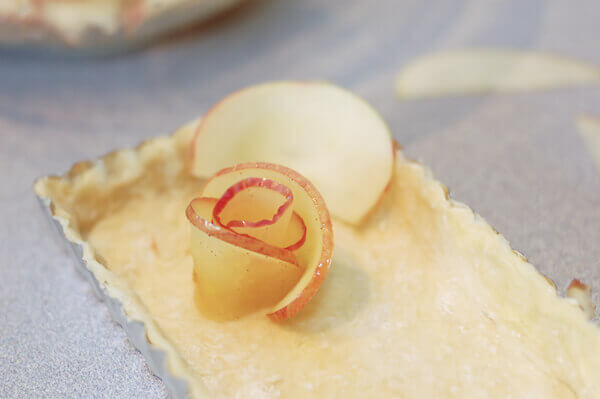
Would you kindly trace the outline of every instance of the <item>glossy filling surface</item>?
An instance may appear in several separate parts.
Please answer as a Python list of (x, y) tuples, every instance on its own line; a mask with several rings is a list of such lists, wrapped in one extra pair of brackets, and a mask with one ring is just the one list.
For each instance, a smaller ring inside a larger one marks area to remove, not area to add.
[(48, 183), (45, 194), (54, 198), (58, 214), (70, 214), (70, 223), (90, 242), (99, 260), (129, 287), (133, 303), (137, 297), (162, 333), (190, 367), (194, 377), (206, 386), (209, 397), (270, 398), (342, 397), (457, 398), (596, 398), (600, 397), (600, 330), (587, 320), (574, 302), (557, 297), (554, 288), (530, 265), (510, 249), (508, 243), (466, 206), (449, 202), (442, 186), (430, 177), (423, 167), (398, 155), (396, 173), (389, 191), (365, 224), (356, 229), (334, 220), (335, 246), (332, 268), (316, 296), (298, 315), (285, 323), (274, 323), (261, 312), (234, 321), (222, 322), (207, 320), (198, 309), (189, 244), (190, 227), (184, 212), (188, 202), (199, 194), (202, 182), (187, 176), (180, 152), (174, 151), (170, 139), (163, 139), (134, 155), (120, 155), (70, 181)]

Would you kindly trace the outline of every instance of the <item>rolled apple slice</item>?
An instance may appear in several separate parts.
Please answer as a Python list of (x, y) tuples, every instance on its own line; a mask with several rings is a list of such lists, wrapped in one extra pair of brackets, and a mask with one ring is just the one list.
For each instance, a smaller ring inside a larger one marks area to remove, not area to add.
[(215, 105), (204, 117), (197, 130), (193, 143), (192, 173), (197, 177), (208, 178), (222, 168), (239, 163), (263, 161), (284, 165), (298, 171), (312, 182), (323, 195), (332, 213), (340, 219), (357, 225), (377, 202), (391, 179), (394, 159), (394, 151), (390, 132), (382, 118), (365, 102), (355, 95), (341, 88), (325, 83), (272, 82), (246, 88), (230, 95)]
[(271, 306), (279, 301), (291, 290), (301, 277), (304, 270), (298, 263), (295, 256), (290, 250), (274, 246), (248, 235), (237, 233), (213, 223), (213, 213), (218, 202), (217, 198), (195, 198), (186, 209), (186, 215), (194, 227), (191, 231), (191, 253), (194, 260), (194, 278), (202, 309), (215, 318), (233, 318), (263, 308)]
[(289, 188), (272, 180), (261, 178), (252, 177), (243, 180), (229, 187), (216, 203), (213, 212), (213, 219), (216, 224), (234, 231), (240, 234), (245, 234), (263, 241), (271, 245), (291, 249), (299, 248), (303, 244), (306, 234), (306, 228), (301, 218), (293, 210), (293, 194)]
[[(293, 316), (308, 303), (317, 291), (326, 275), (330, 266), (333, 247), (333, 235), (331, 222), (328, 210), (322, 197), (312, 183), (295, 171), (280, 165), (259, 162), (257, 163), (246, 163), (222, 170), (209, 179), (202, 191), (202, 197), (220, 198), (235, 184), (246, 179), (258, 177), (274, 181), (285, 186), (290, 189), (293, 195), (293, 210), (303, 222), (306, 230), (303, 244), (293, 251), (297, 264), (303, 269), (303, 274), (293, 288), (270, 309), (269, 316), (275, 320), (283, 320)], [(201, 265), (201, 257), (197, 263)]]

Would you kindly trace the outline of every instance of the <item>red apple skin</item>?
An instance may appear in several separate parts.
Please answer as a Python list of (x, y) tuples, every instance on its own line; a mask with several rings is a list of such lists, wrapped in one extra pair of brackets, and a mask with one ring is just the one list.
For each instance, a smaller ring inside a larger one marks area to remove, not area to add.
[(302, 225), (303, 233), (302, 235), (297, 242), (286, 247), (284, 248), (291, 251), (292, 251), (296, 250), (302, 247), (304, 244), (306, 240), (307, 232), (306, 224), (305, 224), (304, 220), (295, 213), (294, 212), (294, 216), (296, 216), (299, 220)]
[(303, 308), (304, 308), (317, 292), (325, 277), (331, 265), (331, 258), (323, 259), (323, 257), (316, 269), (310, 282), (299, 295), (291, 302), (285, 306), (267, 315), (270, 319), (277, 322), (285, 320), (293, 317)]
[(579, 289), (584, 289), (582, 290), (588, 289), (588, 286), (577, 279), (573, 279), (570, 284), (569, 283), (568, 289), (574, 288)]
[[(256, 178), (249, 178), (232, 185), (216, 203), (213, 212), (213, 218), (218, 225), (229, 228), (234, 227), (261, 227), (274, 224), (292, 204), (293, 196), (290, 189), (283, 185), (268, 179)], [(261, 187), (269, 189), (279, 193), (286, 199), (285, 203), (278, 208), (277, 212), (273, 215), (271, 219), (265, 219), (255, 222), (243, 221), (237, 220), (229, 221), (225, 226), (220, 219), (220, 213), (234, 197), (237, 193), (249, 187)]]
[[(212, 222), (216, 225), (244, 236), (248, 235), (254, 238), (261, 239), (248, 232), (244, 233), (235, 230), (235, 228), (257, 228), (269, 226), (277, 223), (284, 213), (288, 210), (292, 212), (292, 221), (300, 224), (302, 232), (296, 241), (282, 248), (292, 251), (299, 249), (303, 245), (306, 240), (306, 225), (300, 216), (295, 212), (291, 208), (293, 201), (293, 195), (291, 190), (286, 186), (269, 179), (259, 178), (254, 177), (245, 179), (236, 183), (227, 189), (225, 193), (214, 203), (212, 214)], [(236, 195), (247, 188), (264, 188), (280, 194), (286, 200), (270, 218), (252, 222), (245, 220), (231, 220), (224, 224), (221, 220), (220, 214), (223, 210)], [(207, 201), (214, 202), (215, 198), (205, 198), (201, 197), (193, 201)], [(272, 245), (271, 242), (266, 244)]]
[[(246, 235), (238, 234), (234, 232), (216, 225), (200, 217), (195, 211), (191, 202), (186, 211), (186, 215), (188, 219), (193, 226), (201, 230), (210, 236), (214, 236), (230, 244), (261, 254), (275, 258), (298, 266), (298, 264), (293, 252), (285, 248), (281, 248), (270, 245), (262, 241)], [(198, 198), (191, 201), (202, 200), (210, 200), (206, 198)], [(217, 199), (213, 199), (216, 203)]]

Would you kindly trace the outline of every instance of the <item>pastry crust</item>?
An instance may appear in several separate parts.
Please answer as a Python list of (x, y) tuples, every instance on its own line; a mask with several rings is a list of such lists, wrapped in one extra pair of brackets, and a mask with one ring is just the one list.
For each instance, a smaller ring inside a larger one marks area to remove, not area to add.
[[(220, 324), (204, 320), (192, 303), (191, 261), (186, 257), (185, 204), (200, 191), (201, 182), (189, 176), (189, 143), (196, 123), (191, 123), (170, 137), (158, 137), (133, 150), (117, 151), (97, 161), (77, 164), (65, 177), (44, 177), (34, 184), (37, 195), (52, 202), (53, 218), (60, 223), (68, 240), (82, 246), (84, 261), (106, 295), (120, 300), (128, 319), (143, 321), (150, 344), (166, 353), (169, 374), (188, 381), (191, 397), (326, 397), (338, 394), (348, 397), (378, 397), (396, 395), (408, 398), (439, 397), (485, 397), (502, 398), (526, 392), (533, 398), (597, 398), (600, 394), (600, 329), (588, 321), (574, 301), (558, 298), (555, 288), (480, 217), (463, 204), (447, 199), (447, 190), (422, 166), (397, 154), (396, 176), (382, 202), (359, 229), (335, 221), (336, 247), (331, 274), (310, 305), (288, 324), (274, 324), (261, 314), (231, 323)], [(152, 233), (165, 234), (158, 240)]]
[(577, 279), (573, 279), (569, 285), (566, 291), (567, 296), (575, 300), (579, 306), (584, 312), (589, 319), (593, 319), (595, 316), (595, 306), (592, 300), (591, 293), (591, 287), (583, 283)]

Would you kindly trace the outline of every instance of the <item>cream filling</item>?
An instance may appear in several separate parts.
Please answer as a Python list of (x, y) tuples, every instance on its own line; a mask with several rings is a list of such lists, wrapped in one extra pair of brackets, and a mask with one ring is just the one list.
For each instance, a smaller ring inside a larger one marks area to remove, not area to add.
[[(136, 151), (118, 153), (98, 164), (78, 166), (69, 178), (44, 180), (35, 190), (54, 199), (57, 213), (69, 219), (71, 226), (79, 229), (102, 261), (131, 291), (124, 289), (125, 307), (152, 321), (189, 366), (194, 379), (202, 383), (211, 397), (255, 398), (364, 397), (417, 398), (598, 398), (600, 394), (600, 330), (586, 319), (574, 301), (557, 297), (554, 288), (530, 265), (510, 249), (508, 243), (466, 206), (448, 201), (443, 188), (423, 167), (398, 155), (394, 182), (376, 211), (359, 230), (334, 222), (335, 248), (333, 265), (322, 287), (310, 304), (289, 322), (276, 324), (260, 313), (226, 323), (207, 320), (195, 307), (191, 257), (189, 253), (189, 224), (184, 214), (186, 204), (198, 193), (202, 183), (185, 176), (182, 158), (188, 143), (181, 137), (157, 140)], [(145, 311), (134, 305), (139, 297)]]

